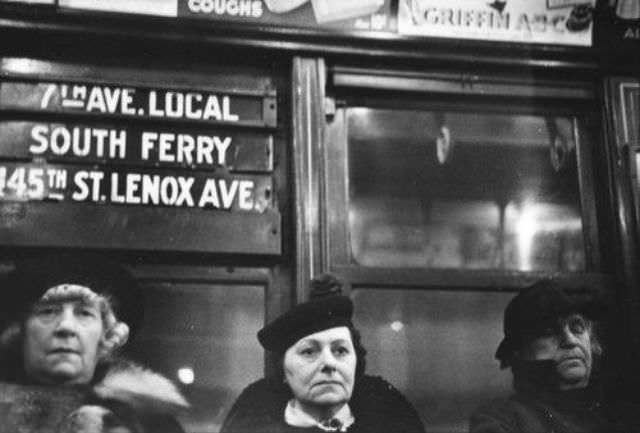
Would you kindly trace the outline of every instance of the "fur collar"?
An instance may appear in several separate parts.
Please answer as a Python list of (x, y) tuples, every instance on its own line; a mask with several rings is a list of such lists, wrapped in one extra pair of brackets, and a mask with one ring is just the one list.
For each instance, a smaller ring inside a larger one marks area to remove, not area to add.
[(162, 375), (129, 361), (121, 360), (108, 366), (101, 379), (93, 385), (93, 392), (99, 399), (112, 401), (124, 404), (137, 411), (144, 413), (164, 413), (174, 414), (190, 406), (182, 394), (170, 380)]

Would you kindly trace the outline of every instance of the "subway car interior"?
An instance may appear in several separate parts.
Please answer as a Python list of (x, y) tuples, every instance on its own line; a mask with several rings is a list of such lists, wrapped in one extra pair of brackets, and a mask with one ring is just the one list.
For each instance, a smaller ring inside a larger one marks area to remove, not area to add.
[(605, 299), (608, 307), (602, 329), (604, 384), (618, 398), (639, 403), (640, 361), (640, 1), (636, 11), (623, 0), (583, 1), (509, 0), (505, 2), (416, 0), (307, 1), (292, 9), (279, 9), (277, 0), (0, 0), (0, 273), (10, 272), (21, 259), (62, 252), (90, 256), (107, 255), (130, 271), (144, 294), (144, 316), (141, 327), (124, 349), (124, 354), (173, 380), (192, 406), (178, 418), (187, 433), (217, 433), (241, 390), (258, 379), (276, 375), (280, 361), (262, 348), (255, 335), (263, 326), (309, 297), (309, 280), (324, 271), (337, 274), (354, 306), (354, 321), (367, 351), (367, 373), (385, 378), (408, 398), (428, 432), (468, 432), (470, 415), (482, 403), (512, 393), (512, 376), (493, 357), (503, 334), (503, 313), (511, 298), (534, 282), (550, 278), (571, 296)]

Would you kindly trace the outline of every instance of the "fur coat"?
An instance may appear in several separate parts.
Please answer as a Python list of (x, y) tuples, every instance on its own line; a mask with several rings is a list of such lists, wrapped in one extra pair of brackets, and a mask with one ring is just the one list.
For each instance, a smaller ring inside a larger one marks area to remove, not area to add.
[(174, 385), (165, 377), (133, 363), (119, 360), (102, 367), (101, 371), (97, 373), (95, 382), (86, 386), (53, 387), (6, 383), (0, 383), (0, 433), (184, 433), (174, 416), (180, 411), (188, 407), (188, 403)]
[[(350, 433), (424, 433), (422, 422), (414, 409), (399, 391), (380, 377), (364, 375), (357, 379), (349, 404), (355, 417), (355, 422), (346, 431)], [(288, 385), (274, 379), (262, 379), (248, 386), (234, 404), (222, 427), (221, 433), (324, 433), (318, 428), (299, 428), (288, 426), (284, 420), (285, 407), (292, 395)]]

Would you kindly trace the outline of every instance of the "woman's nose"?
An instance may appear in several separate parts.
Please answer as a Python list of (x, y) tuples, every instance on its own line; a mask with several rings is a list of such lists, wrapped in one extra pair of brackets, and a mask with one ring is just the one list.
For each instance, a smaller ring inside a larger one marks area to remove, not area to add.
[(56, 334), (71, 334), (75, 332), (77, 324), (77, 320), (74, 313), (72, 309), (68, 308), (64, 308), (60, 311), (59, 315), (55, 330)]
[(322, 366), (323, 370), (328, 370), (332, 371), (336, 369), (336, 361), (337, 361), (332, 351), (330, 350), (323, 350), (322, 353)]
[(578, 339), (577, 337), (572, 331), (568, 325), (565, 325), (562, 329), (560, 333), (561, 345), (567, 345), (572, 346), (577, 344), (578, 343)]

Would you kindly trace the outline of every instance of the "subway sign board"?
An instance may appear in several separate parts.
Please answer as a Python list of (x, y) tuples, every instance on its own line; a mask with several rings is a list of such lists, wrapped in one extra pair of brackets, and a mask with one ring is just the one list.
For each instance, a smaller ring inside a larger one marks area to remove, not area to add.
[(15, 158), (43, 158), (49, 161), (69, 161), (99, 163), (109, 163), (114, 165), (171, 166), (209, 170), (225, 169), (234, 172), (250, 171), (267, 173), (273, 171), (273, 134), (250, 130), (193, 128), (175, 128), (144, 126), (131, 126), (113, 123), (91, 123), (0, 120), (0, 156)]
[(275, 126), (277, 109), (274, 95), (244, 93), (230, 93), (192, 90), (171, 90), (97, 84), (77, 83), (54, 83), (6, 81), (0, 84), (0, 109), (9, 109), (44, 112), (120, 116), (135, 118), (199, 122), (209, 124), (221, 124), (225, 123), (252, 126)]
[(281, 247), (280, 214), (276, 206), (273, 177), (275, 148), (284, 135), (278, 131), (277, 94), (266, 76), (251, 81), (224, 74), (172, 79), (174, 73), (156, 74), (144, 86), (138, 81), (127, 82), (127, 73), (136, 78), (140, 71), (120, 69), (108, 79), (95, 79), (102, 71), (96, 68), (90, 80), (35, 79), (26, 73), (5, 73), (0, 81), (0, 245), (61, 246), (226, 253), (279, 254)]
[(270, 207), (271, 186), (271, 177), (250, 175), (236, 176), (222, 176), (199, 172), (180, 172), (172, 170), (159, 171), (139, 169), (116, 169), (102, 167), (20, 163), (0, 163), (0, 201), (18, 201), (35, 200), (85, 202), (109, 204), (180, 207), (186, 208), (260, 212)]

